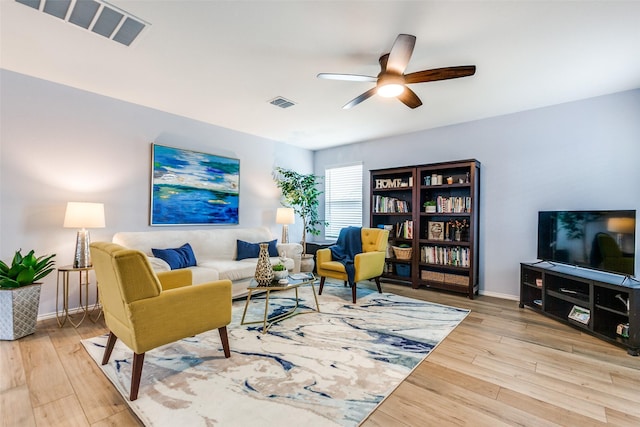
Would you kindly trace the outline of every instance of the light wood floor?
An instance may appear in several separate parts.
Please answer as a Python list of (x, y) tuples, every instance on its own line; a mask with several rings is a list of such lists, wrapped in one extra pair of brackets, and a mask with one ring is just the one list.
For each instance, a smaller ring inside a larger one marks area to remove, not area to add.
[[(473, 301), (461, 296), (384, 283), (385, 291), (472, 310), (471, 314), (432, 353), (378, 408), (364, 423), (363, 427), (468, 425), (479, 426), (520, 425), (527, 426), (593, 426), (597, 425), (640, 426), (640, 358), (628, 356), (624, 350), (606, 343), (526, 309), (519, 309), (517, 302), (481, 296)], [(85, 352), (79, 340), (106, 332), (103, 322), (96, 324), (85, 321), (78, 329), (68, 326), (59, 329), (54, 319), (39, 323), (35, 334), (16, 341), (0, 341), (0, 410), (2, 426), (140, 426), (140, 422), (129, 410), (124, 400)]]

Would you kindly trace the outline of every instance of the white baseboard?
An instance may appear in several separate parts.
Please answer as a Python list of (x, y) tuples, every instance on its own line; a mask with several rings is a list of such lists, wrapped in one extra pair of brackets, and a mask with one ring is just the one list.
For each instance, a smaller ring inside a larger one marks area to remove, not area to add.
[[(37, 318), (37, 321), (41, 321), (45, 320), (54, 319), (56, 318), (56, 312), (53, 312), (49, 313), (39, 314)], [(82, 313), (83, 309), (82, 307), (77, 307), (79, 308), (75, 308), (69, 309), (69, 313), (70, 315), (74, 315), (80, 313)], [(89, 313), (91, 313), (94, 307), (92, 306), (90, 307), (89, 308)], [(99, 304), (98, 306), (101, 311), (101, 307)], [(60, 312), (59, 316), (63, 314), (61, 313)], [(98, 309), (97, 307), (96, 310)]]
[(493, 297), (510, 300), (519, 301), (519, 296), (515, 295), (505, 294), (500, 293), (483, 291), (479, 291), (479, 294), (482, 295), (486, 296)]

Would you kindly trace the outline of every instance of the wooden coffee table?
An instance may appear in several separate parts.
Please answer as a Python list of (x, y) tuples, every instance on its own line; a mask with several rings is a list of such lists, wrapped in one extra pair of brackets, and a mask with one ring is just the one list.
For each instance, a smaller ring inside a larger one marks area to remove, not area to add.
[[(268, 286), (261, 286), (253, 278), (247, 288), (248, 293), (241, 321), (241, 325), (263, 323), (262, 333), (264, 334), (272, 324), (284, 319), (292, 317), (299, 314), (314, 312), (320, 312), (319, 306), (315, 289), (314, 283), (317, 279), (312, 273), (308, 273), (307, 278), (292, 278), (297, 276), (289, 276), (287, 285), (281, 285), (276, 281)], [(285, 291), (291, 289), (295, 289), (295, 306), (291, 309), (284, 313), (269, 317), (268, 314), (268, 305), (271, 292), (276, 291)], [(264, 315), (262, 320), (249, 321), (245, 321), (247, 311), (251, 298), (254, 293), (266, 293), (264, 307)], [(315, 310), (298, 311), (299, 303), (298, 287), (309, 284), (311, 285), (316, 306)]]

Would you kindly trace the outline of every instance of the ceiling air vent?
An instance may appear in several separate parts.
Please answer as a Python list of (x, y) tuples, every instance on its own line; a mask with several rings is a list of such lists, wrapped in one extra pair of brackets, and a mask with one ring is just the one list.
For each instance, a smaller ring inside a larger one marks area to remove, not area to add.
[(127, 46), (130, 46), (133, 42), (149, 24), (138, 18), (112, 5), (100, 0), (17, 0), (15, 1), (71, 23), (94, 33), (98, 34)]
[(269, 101), (270, 104), (277, 106), (284, 109), (292, 106), (296, 104), (295, 103), (282, 97), (277, 97)]

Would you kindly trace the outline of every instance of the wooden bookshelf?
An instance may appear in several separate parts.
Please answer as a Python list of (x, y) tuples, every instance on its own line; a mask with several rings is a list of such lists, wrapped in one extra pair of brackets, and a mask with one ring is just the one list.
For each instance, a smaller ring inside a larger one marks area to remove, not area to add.
[[(384, 277), (402, 283), (411, 284), (415, 289), (421, 286), (463, 293), (472, 299), (478, 291), (478, 236), (480, 163), (475, 159), (450, 162), (375, 170), (371, 170), (371, 227), (390, 227), (390, 236)], [(408, 245), (412, 250), (410, 259), (399, 259), (393, 251), (393, 246)], [(437, 202), (435, 212), (425, 212), (424, 203), (430, 200)]]

